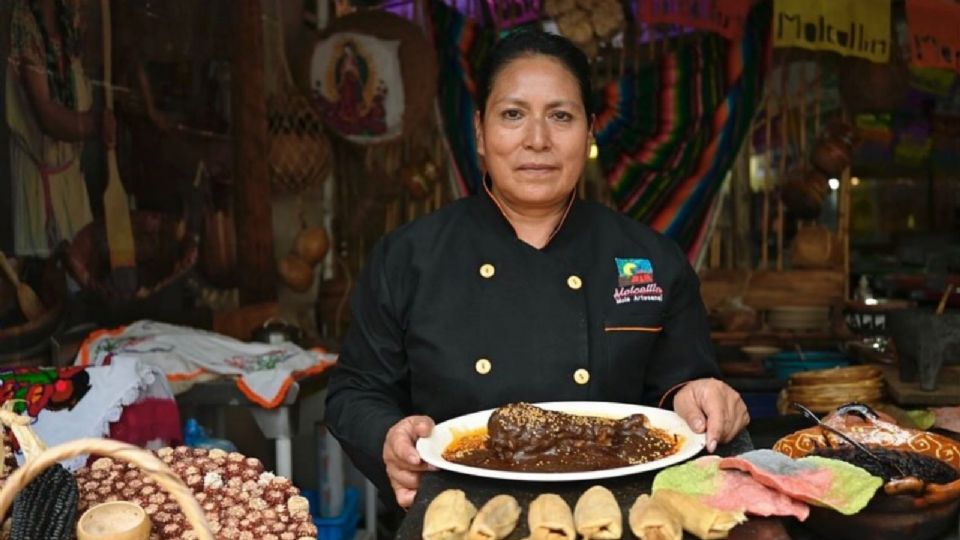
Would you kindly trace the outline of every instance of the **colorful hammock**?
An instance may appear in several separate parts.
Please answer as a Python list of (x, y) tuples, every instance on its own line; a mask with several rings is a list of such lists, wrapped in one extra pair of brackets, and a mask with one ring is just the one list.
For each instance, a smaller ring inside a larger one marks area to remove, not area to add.
[(474, 98), (476, 87), (474, 75), (496, 38), (495, 32), (480, 25), (440, 0), (432, 3), (432, 20), (434, 44), (438, 53), (439, 77), (438, 101), (445, 135), (454, 162), (456, 179), (454, 190), (455, 198), (477, 192), (482, 182), (474, 134), (473, 120), (476, 109)]
[(600, 164), (620, 211), (646, 223), (676, 239), (693, 259), (701, 250), (712, 213), (716, 210), (716, 196), (749, 129), (763, 89), (763, 82), (770, 64), (770, 7), (763, 2), (753, 9), (742, 39), (731, 43), (717, 35), (703, 34), (693, 43), (677, 49), (635, 72), (628, 72), (604, 89), (596, 126)]

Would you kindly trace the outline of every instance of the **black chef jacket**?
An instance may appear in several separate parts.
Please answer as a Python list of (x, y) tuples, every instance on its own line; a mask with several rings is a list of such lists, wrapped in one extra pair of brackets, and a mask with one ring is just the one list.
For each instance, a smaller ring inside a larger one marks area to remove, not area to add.
[(561, 224), (546, 246), (539, 250), (520, 240), (488, 192), (457, 201), (394, 231), (376, 245), (352, 295), (353, 320), (331, 376), (327, 400), (326, 424), (356, 465), (384, 494), (392, 494), (381, 457), (386, 430), (408, 414), (426, 414), (438, 421), (518, 401), (593, 400), (653, 404), (670, 388), (681, 381), (718, 375), (697, 276), (677, 244), (647, 227), (596, 203), (573, 199)]

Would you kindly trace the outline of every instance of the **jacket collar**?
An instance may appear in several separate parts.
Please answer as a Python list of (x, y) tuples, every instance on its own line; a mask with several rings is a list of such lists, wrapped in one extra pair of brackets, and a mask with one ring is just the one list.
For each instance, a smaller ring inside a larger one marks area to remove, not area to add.
[[(513, 238), (517, 238), (516, 231), (510, 223), (500, 203), (492, 192), (490, 176), (485, 175), (482, 183), (483, 191), (474, 196), (479, 199), (479, 215), (483, 223), (494, 228), (499, 234), (503, 234)], [(556, 238), (563, 231), (569, 228), (572, 221), (582, 203), (574, 189), (569, 196), (566, 208), (562, 217), (543, 249), (549, 249)]]

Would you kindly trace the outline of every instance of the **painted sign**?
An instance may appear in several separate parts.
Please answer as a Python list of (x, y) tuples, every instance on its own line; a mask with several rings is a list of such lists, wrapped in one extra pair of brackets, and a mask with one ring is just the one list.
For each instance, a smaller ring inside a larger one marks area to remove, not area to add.
[(746, 19), (754, 0), (638, 0), (637, 18), (640, 22), (655, 25), (675, 25), (713, 32), (731, 40), (736, 40), (742, 36)]
[(906, 9), (909, 44), (912, 64), (920, 67), (943, 68), (960, 71), (960, 19), (960, 5), (938, 0), (907, 0)]
[(832, 51), (847, 56), (859, 57), (875, 62), (888, 62), (891, 46), (891, 14), (890, 0), (865, 0), (849, 1), (827, 0), (774, 0), (773, 33), (775, 47), (798, 47), (807, 49)]

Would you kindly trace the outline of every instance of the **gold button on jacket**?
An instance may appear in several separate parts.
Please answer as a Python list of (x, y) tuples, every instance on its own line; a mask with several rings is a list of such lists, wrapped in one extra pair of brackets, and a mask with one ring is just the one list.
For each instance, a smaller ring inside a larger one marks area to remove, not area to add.
[(580, 368), (574, 372), (574, 379), (578, 384), (583, 385), (588, 383), (590, 379), (590, 373), (585, 369)]
[(488, 359), (484, 358), (481, 358), (476, 361), (475, 365), (475, 369), (478, 374), (484, 375), (490, 372), (492, 365)]
[(581, 278), (575, 275), (568, 276), (567, 283), (571, 289), (578, 290), (582, 287), (582, 282)]
[(486, 263), (481, 266), (479, 272), (482, 277), (488, 279), (494, 276), (495, 272), (495, 268), (492, 264)]

